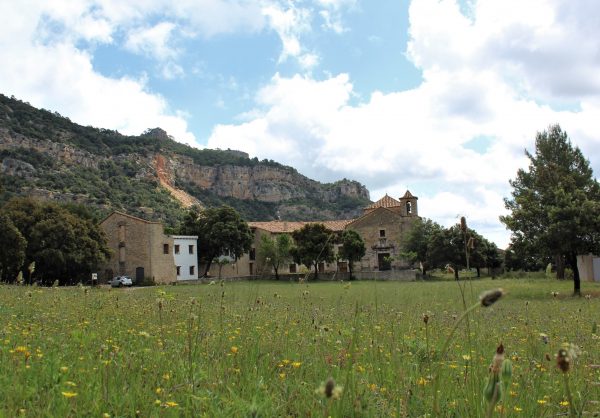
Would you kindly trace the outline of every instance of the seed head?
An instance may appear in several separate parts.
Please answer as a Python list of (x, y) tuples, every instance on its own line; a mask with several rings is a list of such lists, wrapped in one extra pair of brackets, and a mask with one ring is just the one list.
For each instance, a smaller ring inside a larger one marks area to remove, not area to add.
[(423, 314), (423, 321), (427, 326), (429, 319), (429, 315), (427, 314)]
[(558, 352), (556, 357), (557, 361), (557, 366), (563, 373), (567, 373), (569, 371), (570, 365), (570, 360), (571, 360), (567, 350), (561, 348)]
[(482, 307), (486, 307), (490, 306), (500, 299), (505, 293), (502, 289), (498, 288), (498, 289), (489, 290), (484, 292), (480, 295), (480, 300)]

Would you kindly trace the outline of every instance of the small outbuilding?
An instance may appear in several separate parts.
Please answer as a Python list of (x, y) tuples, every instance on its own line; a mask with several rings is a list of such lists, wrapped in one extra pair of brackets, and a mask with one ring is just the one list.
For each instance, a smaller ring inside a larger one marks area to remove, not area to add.
[(600, 282), (600, 257), (595, 255), (590, 254), (588, 255), (581, 255), (577, 256), (577, 264), (581, 281), (593, 281)]

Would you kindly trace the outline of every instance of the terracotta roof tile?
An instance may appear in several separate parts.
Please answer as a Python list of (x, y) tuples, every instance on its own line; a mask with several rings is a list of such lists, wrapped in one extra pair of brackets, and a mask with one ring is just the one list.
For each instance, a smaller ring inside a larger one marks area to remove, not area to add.
[(374, 203), (366, 207), (365, 209), (375, 209), (381, 207), (387, 208), (392, 207), (396, 207), (401, 206), (401, 203), (397, 200), (393, 198), (386, 194), (386, 195)]
[(343, 231), (348, 224), (354, 220), (351, 219), (349, 220), (317, 221), (277, 221), (255, 222), (248, 222), (248, 225), (252, 228), (259, 228), (274, 233), (291, 233), (302, 228), (307, 224), (320, 223), (324, 224), (329, 229), (336, 232)]

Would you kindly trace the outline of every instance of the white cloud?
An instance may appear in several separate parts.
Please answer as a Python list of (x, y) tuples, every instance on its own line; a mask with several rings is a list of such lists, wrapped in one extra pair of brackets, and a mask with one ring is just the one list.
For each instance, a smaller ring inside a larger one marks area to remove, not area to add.
[(171, 22), (161, 22), (151, 27), (140, 27), (132, 29), (128, 34), (124, 47), (135, 53), (148, 55), (156, 58), (160, 60), (164, 60), (177, 57), (179, 51), (173, 46), (169, 44), (176, 25)]
[[(448, 225), (454, 222), (457, 215), (466, 215), (476, 229), (503, 246), (508, 242), (508, 234), (497, 218), (505, 211), (502, 198), (510, 194), (509, 179), (514, 177), (518, 168), (528, 164), (522, 149), (532, 149), (535, 133), (558, 122), (592, 160), (596, 173), (600, 172), (599, 127), (596, 121), (600, 119), (600, 55), (591, 52), (600, 50), (600, 26), (592, 23), (597, 20), (594, 3), (551, 0), (536, 0), (526, 5), (515, 1), (478, 0), (468, 15), (463, 15), (455, 0), (421, 0), (410, 3), (410, 39), (406, 55), (423, 71), (423, 82), (414, 89), (390, 93), (373, 92), (370, 98), (357, 105), (350, 105), (353, 88), (348, 75), (342, 74), (318, 81), (307, 76), (275, 77), (256, 96), (256, 108), (241, 125), (217, 125), (209, 141), (211, 147), (243, 149), (260, 158), (269, 158), (292, 165), (305, 174), (327, 180), (344, 176), (359, 179), (377, 193), (392, 191), (400, 196), (406, 184), (419, 198), (420, 214)], [(477, 137), (491, 138), (488, 148), (476, 151), (464, 146)], [(556, 110), (565, 98), (578, 105)], [(423, 190), (415, 189), (412, 184), (421, 185)]]
[(300, 35), (310, 29), (310, 23), (311, 13), (307, 8), (295, 7), (292, 2), (285, 8), (278, 4), (274, 3), (263, 8), (262, 13), (266, 16), (271, 28), (276, 31), (282, 42), (282, 51), (279, 58), (279, 62), (285, 62), (290, 57), (297, 57), (301, 56), (303, 49), (300, 42)]

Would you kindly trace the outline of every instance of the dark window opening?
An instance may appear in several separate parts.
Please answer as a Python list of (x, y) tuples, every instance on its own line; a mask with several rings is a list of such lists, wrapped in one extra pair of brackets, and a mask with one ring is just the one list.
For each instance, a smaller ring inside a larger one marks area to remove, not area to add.
[(194, 254), (194, 245), (190, 245), (188, 246), (189, 252), (189, 254)]
[(169, 244), (163, 244), (163, 253), (165, 254), (169, 254)]
[(380, 237), (384, 237), (386, 236), (386, 232), (385, 229), (380, 229), (379, 231), (379, 235)]
[(254, 261), (256, 258), (256, 250), (255, 248), (251, 248), (249, 255), (249, 257), (250, 261)]
[(176, 266), (176, 272), (177, 276), (180, 276), (181, 272), (181, 266)]
[(174, 250), (175, 254), (179, 254), (180, 252), (180, 246), (178, 245), (174, 245)]
[(195, 266), (189, 266), (189, 273), (190, 275), (194, 275), (195, 273)]

